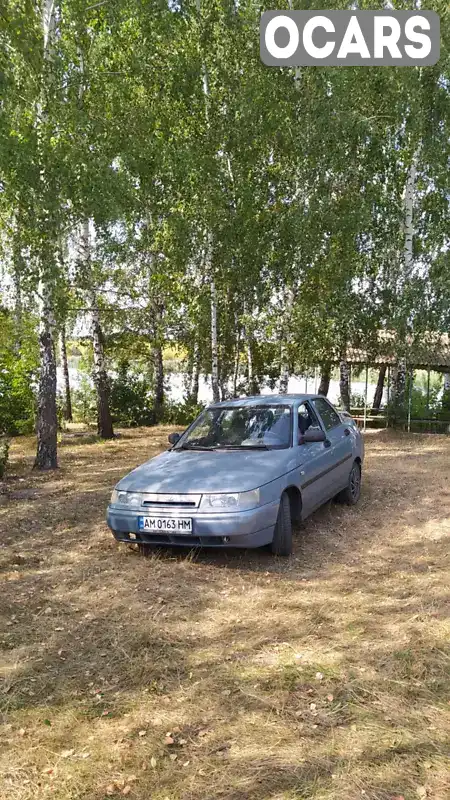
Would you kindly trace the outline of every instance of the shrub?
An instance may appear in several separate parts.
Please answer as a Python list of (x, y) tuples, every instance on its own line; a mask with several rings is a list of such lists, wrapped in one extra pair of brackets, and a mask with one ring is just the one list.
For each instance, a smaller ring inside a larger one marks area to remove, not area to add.
[(164, 407), (163, 417), (162, 421), (168, 424), (189, 426), (204, 408), (204, 405), (190, 402), (173, 403), (166, 403)]
[(34, 430), (36, 401), (33, 387), (36, 383), (38, 370), (38, 358), (37, 343), (32, 321), (24, 320), (24, 344), (20, 350), (20, 355), (15, 348), (15, 338), (13, 322), (7, 311), (0, 309), (0, 432), (12, 435), (30, 433)]
[(96, 418), (97, 411), (96, 408), (96, 395), (95, 390), (88, 378), (84, 375), (81, 379), (78, 389), (72, 391), (72, 407), (74, 420), (77, 422), (82, 422), (86, 424), (92, 423)]
[(156, 423), (156, 418), (153, 406), (150, 384), (144, 379), (130, 373), (128, 361), (123, 361), (119, 364), (117, 377), (111, 383), (110, 406), (113, 422), (124, 427), (148, 426)]

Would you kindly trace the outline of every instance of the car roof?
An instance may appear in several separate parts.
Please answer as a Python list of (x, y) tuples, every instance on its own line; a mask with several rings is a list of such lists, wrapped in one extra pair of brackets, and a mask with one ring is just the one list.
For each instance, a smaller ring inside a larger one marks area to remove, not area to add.
[(247, 397), (235, 398), (217, 403), (210, 404), (209, 408), (232, 407), (245, 407), (275, 405), (284, 405), (293, 406), (302, 402), (320, 397), (320, 395), (312, 394), (285, 394), (281, 395), (259, 395)]

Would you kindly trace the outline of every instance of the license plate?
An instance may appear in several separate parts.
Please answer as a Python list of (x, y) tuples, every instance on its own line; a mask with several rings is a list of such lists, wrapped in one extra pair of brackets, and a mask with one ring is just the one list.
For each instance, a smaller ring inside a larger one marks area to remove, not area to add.
[(188, 534), (192, 532), (192, 518), (179, 518), (150, 516), (143, 517), (138, 517), (138, 523), (139, 531), (148, 532), (171, 532), (179, 534)]

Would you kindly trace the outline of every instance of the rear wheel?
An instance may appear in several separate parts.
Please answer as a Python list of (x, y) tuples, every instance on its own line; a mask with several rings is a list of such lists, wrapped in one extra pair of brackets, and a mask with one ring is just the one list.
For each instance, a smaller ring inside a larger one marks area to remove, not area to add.
[(286, 557), (292, 555), (292, 528), (290, 502), (287, 493), (284, 492), (281, 497), (278, 515), (271, 546), (271, 550), (274, 555)]
[(361, 486), (361, 466), (356, 460), (353, 464), (352, 469), (350, 473), (347, 487), (343, 491), (338, 494), (337, 499), (341, 502), (351, 505), (356, 505), (360, 498)]

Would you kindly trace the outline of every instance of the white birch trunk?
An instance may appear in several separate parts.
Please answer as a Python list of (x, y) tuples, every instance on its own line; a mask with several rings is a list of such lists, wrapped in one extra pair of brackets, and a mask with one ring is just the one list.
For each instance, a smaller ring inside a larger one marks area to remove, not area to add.
[(38, 392), (37, 431), (37, 451), (34, 467), (45, 470), (57, 468), (57, 417), (56, 394), (56, 362), (54, 346), (54, 335), (55, 323), (53, 311), (52, 287), (46, 282), (41, 281), (40, 285), (41, 305), (39, 336), (40, 362), (40, 372)]
[(109, 385), (104, 348), (104, 338), (101, 326), (100, 316), (95, 288), (91, 284), (91, 244), (89, 220), (84, 220), (81, 227), (80, 244), (80, 253), (88, 287), (85, 294), (87, 299), (90, 311), (90, 327), (93, 346), (93, 380), (96, 391), (97, 413), (97, 427), (99, 436), (104, 439), (110, 439), (114, 437), (113, 428), (109, 405)]
[(279, 387), (279, 394), (287, 394), (290, 374), (289, 373), (289, 365), (286, 359), (286, 352), (283, 342), (281, 348), (281, 365)]
[(237, 313), (235, 316), (236, 337), (235, 352), (235, 362), (234, 366), (233, 387), (233, 397), (237, 397), (237, 387), (239, 379), (240, 359), (241, 332), (238, 315)]
[[(46, 470), (57, 468), (57, 431), (58, 427), (56, 397), (56, 363), (54, 341), (55, 325), (53, 303), (53, 278), (52, 271), (54, 264), (50, 266), (45, 262), (55, 259), (56, 249), (55, 243), (55, 252), (41, 252), (39, 291), (40, 320), (39, 329), (40, 370), (36, 427), (37, 439), (37, 448), (34, 468)], [(43, 0), (41, 7), (41, 16), (44, 63), (51, 62), (53, 39), (55, 28), (55, 0)], [(42, 195), (44, 195), (46, 178), (43, 166), (42, 130), (45, 122), (44, 111), (46, 96), (46, 87), (43, 78), (36, 110), (36, 128), (40, 165), (39, 173)], [(42, 225), (46, 224), (44, 219)]]
[[(294, 292), (291, 288), (287, 288), (285, 295), (285, 307), (283, 313), (283, 322), (281, 330), (280, 359), (280, 373), (279, 390), (280, 394), (287, 394), (290, 375), (290, 369), (289, 346), (291, 337), (290, 334), (290, 323), (294, 302)], [(294, 82), (296, 90), (300, 92), (301, 69), (296, 67), (294, 73)], [(292, 0), (288, 0), (289, 10), (293, 11), (293, 4)], [(299, 194), (299, 188), (297, 184), (295, 192), (295, 198)]]
[(415, 193), (417, 170), (417, 162), (419, 154), (418, 148), (413, 156), (410, 166), (405, 186), (404, 201), (404, 226), (405, 230), (404, 247), (404, 281), (407, 281), (412, 275), (414, 263), (413, 251), (414, 229), (414, 209)]
[(289, 356), (290, 330), (290, 320), (292, 312), (294, 300), (294, 293), (292, 289), (287, 289), (285, 297), (285, 306), (283, 312), (283, 321), (281, 329), (280, 358), (280, 373), (279, 390), (280, 394), (286, 394), (288, 390), (288, 386), (290, 375), (290, 360)]
[(194, 346), (192, 372), (190, 386), (189, 398), (192, 403), (197, 404), (198, 402), (199, 385), (200, 365), (200, 350), (199, 345), (197, 340)]
[[(210, 285), (211, 319), (211, 353), (212, 371), (211, 375), (213, 399), (214, 403), (220, 401), (218, 351), (217, 306), (217, 295), (215, 281), (212, 272), (212, 258), (213, 242), (212, 233), (208, 231), (207, 238), (205, 260), (206, 272), (209, 277)], [(205, 99), (205, 116), (207, 124), (209, 124), (209, 111), (208, 106), (209, 90), (208, 75), (205, 62), (203, 60), (202, 65), (202, 73), (203, 91)], [(201, 0), (196, 0), (196, 6), (198, 14), (201, 15)]]
[(15, 339), (14, 348), (17, 356), (20, 357), (22, 347), (23, 325), (22, 278), (22, 266), (23, 266), (20, 242), (18, 229), (16, 229), (13, 246), (13, 276), (14, 298)]
[(64, 383), (64, 396), (65, 400), (64, 411), (64, 417), (67, 422), (72, 422), (73, 418), (72, 409), (70, 384), (66, 343), (66, 334), (65, 325), (62, 325), (60, 335), (60, 343), (61, 361)]
[(253, 357), (252, 352), (251, 341), (250, 337), (247, 337), (246, 351), (247, 357), (248, 386), (249, 394), (252, 395), (254, 391), (254, 384), (253, 361)]
[(212, 372), (211, 376), (212, 384), (213, 402), (220, 402), (219, 377), (218, 350), (217, 314), (217, 297), (215, 281), (211, 278), (210, 284), (211, 296), (211, 352)]

